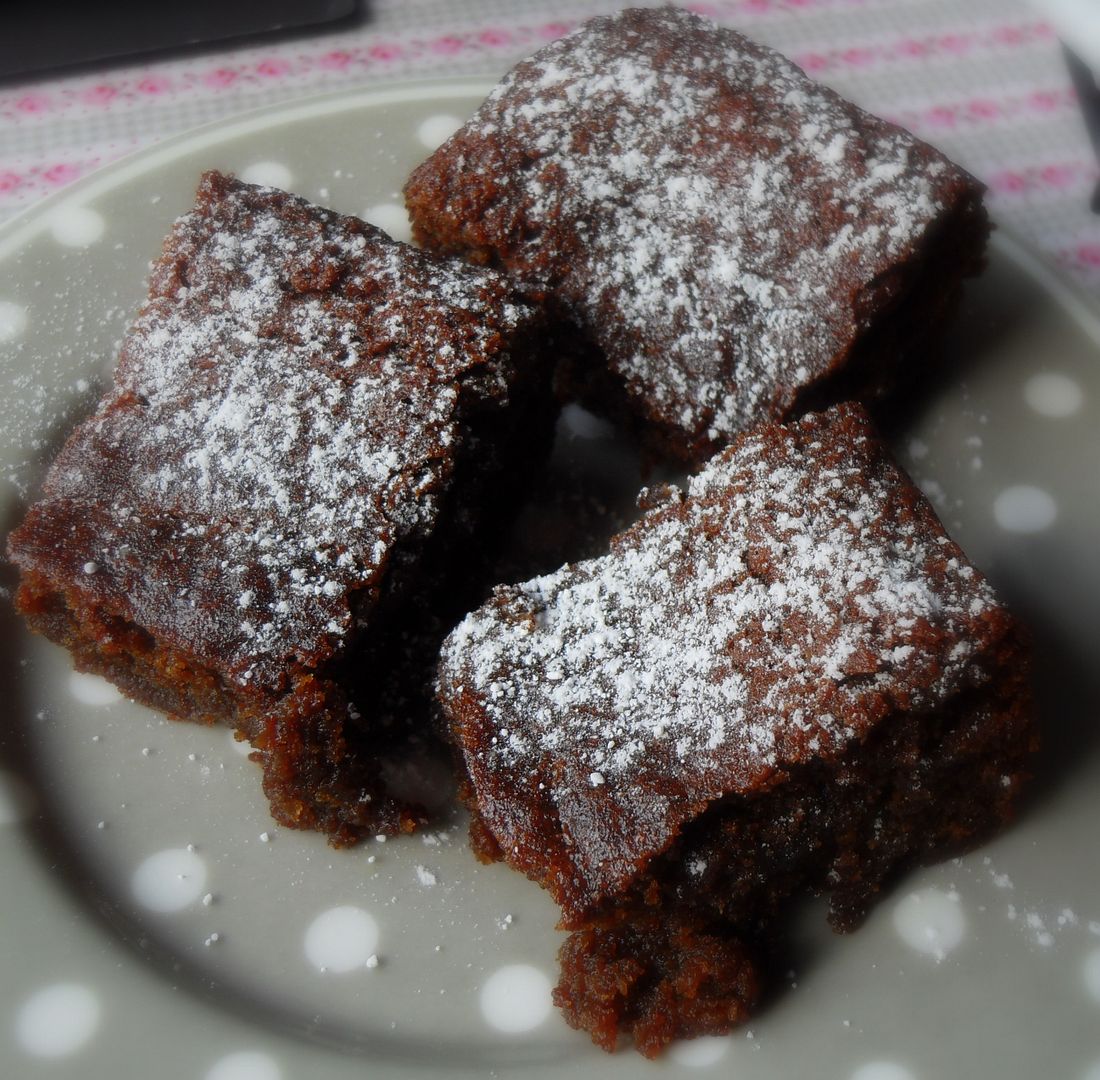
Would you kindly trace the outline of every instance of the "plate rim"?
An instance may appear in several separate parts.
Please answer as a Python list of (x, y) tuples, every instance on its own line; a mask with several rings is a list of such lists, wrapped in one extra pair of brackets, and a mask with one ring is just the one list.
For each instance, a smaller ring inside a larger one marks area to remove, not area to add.
[[(0, 263), (49, 224), (50, 214), (68, 207), (80, 207), (98, 195), (163, 164), (168, 164), (194, 150), (229, 141), (234, 137), (317, 115), (331, 115), (364, 107), (448, 97), (487, 96), (500, 80), (492, 74), (428, 76), (310, 94), (236, 112), (186, 129), (131, 152), (89, 172), (63, 188), (34, 202), (0, 224)], [(1100, 347), (1100, 301), (1034, 249), (1013, 230), (995, 219), (989, 247), (1000, 250), (1027, 273), (1086, 333)]]
[(79, 207), (117, 185), (196, 150), (231, 140), (234, 136), (248, 134), (315, 115), (329, 115), (373, 106), (469, 95), (486, 95), (499, 80), (489, 75), (472, 76), (436, 76), (419, 79), (396, 80), (383, 86), (365, 86), (306, 95), (236, 112), (185, 129), (123, 155), (96, 168), (62, 188), (31, 203), (0, 224), (0, 262), (48, 224), (39, 219), (68, 206)]

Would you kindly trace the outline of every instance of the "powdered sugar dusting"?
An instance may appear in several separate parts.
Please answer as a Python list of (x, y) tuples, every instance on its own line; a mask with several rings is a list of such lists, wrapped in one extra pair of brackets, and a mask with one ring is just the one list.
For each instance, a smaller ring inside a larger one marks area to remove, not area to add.
[[(777, 54), (672, 6), (593, 20), (518, 66), (496, 89), (469, 125), (411, 184), (414, 206), (436, 168), (462, 170), (441, 186), (462, 193), (447, 208), (473, 246), (493, 249), (515, 270), (551, 284), (581, 327), (592, 335), (649, 416), (715, 444), (761, 417), (779, 417), (793, 404), (797, 390), (826, 374), (863, 326), (857, 296), (887, 269), (913, 254), (929, 227), (968, 181), (929, 146), (845, 102)], [(462, 176), (491, 175), (497, 185), (483, 206)]]
[(65, 503), (77, 520), (63, 556), (96, 567), (96, 589), (115, 590), (141, 626), (224, 666), (240, 680), (275, 680), (286, 657), (315, 658), (330, 653), (377, 598), (381, 574), (404, 545), (431, 530), (453, 466), (452, 451), (463, 437), (460, 396), (507, 398), (507, 356), (501, 337), (528, 317), (498, 275), (443, 263), (395, 243), (365, 223), (337, 216), (274, 190), (254, 188), (211, 174), (204, 179), (196, 209), (179, 221), (152, 278), (150, 298), (126, 339), (113, 389), (59, 457), (46, 484), (47, 504)]
[[(679, 825), (713, 798), (760, 784), (784, 766), (816, 756), (833, 757), (892, 709), (929, 709), (960, 688), (985, 681), (981, 657), (997, 634), (997, 601), (872, 435), (859, 409), (842, 407), (783, 429), (768, 428), (744, 437), (691, 480), (686, 493), (670, 488), (636, 526), (613, 541), (611, 553), (496, 592), (491, 602), (460, 624), (443, 649), (442, 690), (482, 803), (537, 786), (570, 840), (570, 856), (584, 877), (602, 887), (636, 872), (636, 859), (667, 842)], [(470, 709), (454, 704), (473, 696)]]

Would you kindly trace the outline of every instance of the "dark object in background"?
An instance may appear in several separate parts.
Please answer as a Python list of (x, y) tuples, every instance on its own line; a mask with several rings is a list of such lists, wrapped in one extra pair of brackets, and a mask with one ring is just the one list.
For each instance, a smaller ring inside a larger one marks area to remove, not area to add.
[[(1081, 106), (1086, 125), (1096, 154), (1100, 160), (1100, 84), (1090, 68), (1075, 54), (1067, 48), (1064, 49), (1066, 60)], [(1090, 206), (1093, 212), (1100, 214), (1100, 183), (1093, 192)]]
[(282, 33), (353, 21), (358, 15), (361, 0), (199, 0), (170, 5), (140, 0), (111, 0), (105, 3), (69, 3), (35, 4), (0, 0), (0, 79), (132, 55), (205, 46), (232, 39)]

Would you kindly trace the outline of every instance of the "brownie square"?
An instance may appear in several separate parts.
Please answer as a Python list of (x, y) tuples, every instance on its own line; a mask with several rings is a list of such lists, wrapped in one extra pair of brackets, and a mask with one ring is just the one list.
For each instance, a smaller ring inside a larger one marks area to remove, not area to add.
[(635, 424), (658, 449), (698, 465), (745, 427), (856, 397), (871, 400), (930, 365), (929, 346), (958, 295), (961, 278), (979, 270), (988, 227), (978, 182), (930, 146), (809, 79), (784, 57), (688, 12), (668, 6), (596, 18), (522, 62), (493, 91), (473, 118), (412, 174), (405, 192), (418, 241), (503, 267), (533, 287), (546, 290), (574, 341), (560, 378), (564, 391)]
[(624, 1031), (649, 1055), (677, 1036), (724, 1032), (747, 1016), (769, 976), (768, 953), (789, 896), (806, 890), (831, 892), (831, 921), (841, 930), (857, 924), (887, 876), (905, 863), (967, 844), (1009, 819), (1034, 741), (1024, 646), (1016, 624), (875, 435), (861, 406), (848, 404), (786, 425), (767, 424), (741, 435), (681, 489), (651, 491), (643, 518), (612, 541), (607, 554), (495, 592), (489, 602), (463, 620), (444, 644), (439, 675), (439, 703), (468, 775), (465, 795), (475, 813), (474, 842), (483, 858), (501, 858), (546, 888), (560, 905), (566, 940), (556, 998), (568, 1020), (609, 1050)]
[[(74, 431), (50, 468), (40, 497), (9, 541), (9, 555), (23, 573), (16, 603), (35, 629), (70, 649), (78, 666), (108, 676), (129, 696), (182, 719), (230, 724), (253, 745), (275, 816), (283, 825), (321, 829), (340, 843), (370, 832), (408, 830), (420, 819), (419, 809), (387, 793), (379, 762), (396, 725), (378, 702), (416, 698), (408, 643), (419, 634), (442, 636), (447, 607), (440, 580), (508, 466), (522, 467), (550, 424), (548, 378), (536, 351), (542, 319), (499, 275), (411, 249), (361, 221), (211, 172), (203, 176), (194, 208), (176, 223), (152, 272), (148, 298), (124, 340), (113, 383), (93, 414)], [(419, 672), (429, 700), (434, 653)]]

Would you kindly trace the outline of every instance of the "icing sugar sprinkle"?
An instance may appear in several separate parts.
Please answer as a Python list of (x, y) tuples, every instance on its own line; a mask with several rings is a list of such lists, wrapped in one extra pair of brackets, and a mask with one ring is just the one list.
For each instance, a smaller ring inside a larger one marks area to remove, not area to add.
[(839, 749), (892, 708), (930, 708), (964, 683), (984, 681), (980, 655), (989, 636), (974, 626), (997, 607), (992, 591), (928, 514), (914, 512), (904, 493), (912, 491), (853, 406), (745, 436), (692, 479), (685, 493), (673, 488), (603, 556), (497, 591), (491, 601), (460, 624), (445, 644), (441, 680), (445, 702), (475, 694), (477, 709), (461, 708), (461, 722), (480, 729), (462, 736), (475, 784), (545, 785), (569, 833), (568, 815), (587, 812), (580, 803), (598, 801), (625, 840), (662, 829), (688, 805), (752, 783), (785, 764)]
[[(909, 250), (944, 209), (944, 192), (963, 175), (937, 153), (897, 127), (867, 115), (810, 79), (780, 55), (670, 6), (593, 20), (522, 63), (498, 86), (437, 166), (493, 176), (492, 202), (473, 211), (479, 219), (476, 243), (498, 247), (519, 272), (548, 279), (633, 392), (640, 392), (657, 418), (703, 437), (723, 440), (757, 418), (782, 414), (798, 388), (824, 373), (861, 327), (854, 310), (836, 298), (856, 295)], [(470, 214), (465, 201), (452, 212)]]
[(207, 174), (195, 210), (180, 220), (152, 276), (149, 300), (124, 342), (114, 388), (59, 458), (48, 481), (46, 497), (88, 507), (95, 549), (79, 556), (86, 573), (119, 580), (141, 626), (214, 656), (245, 680), (277, 675), (282, 657), (334, 649), (354, 622), (348, 593), (359, 591), (359, 614), (402, 544), (432, 529), (453, 466), (450, 451), (463, 437), (463, 395), (506, 401), (508, 358), (501, 339), (529, 315), (511, 302), (508, 286), (495, 273), (451, 266), (393, 241), (370, 226), (311, 206), (294, 197)]

